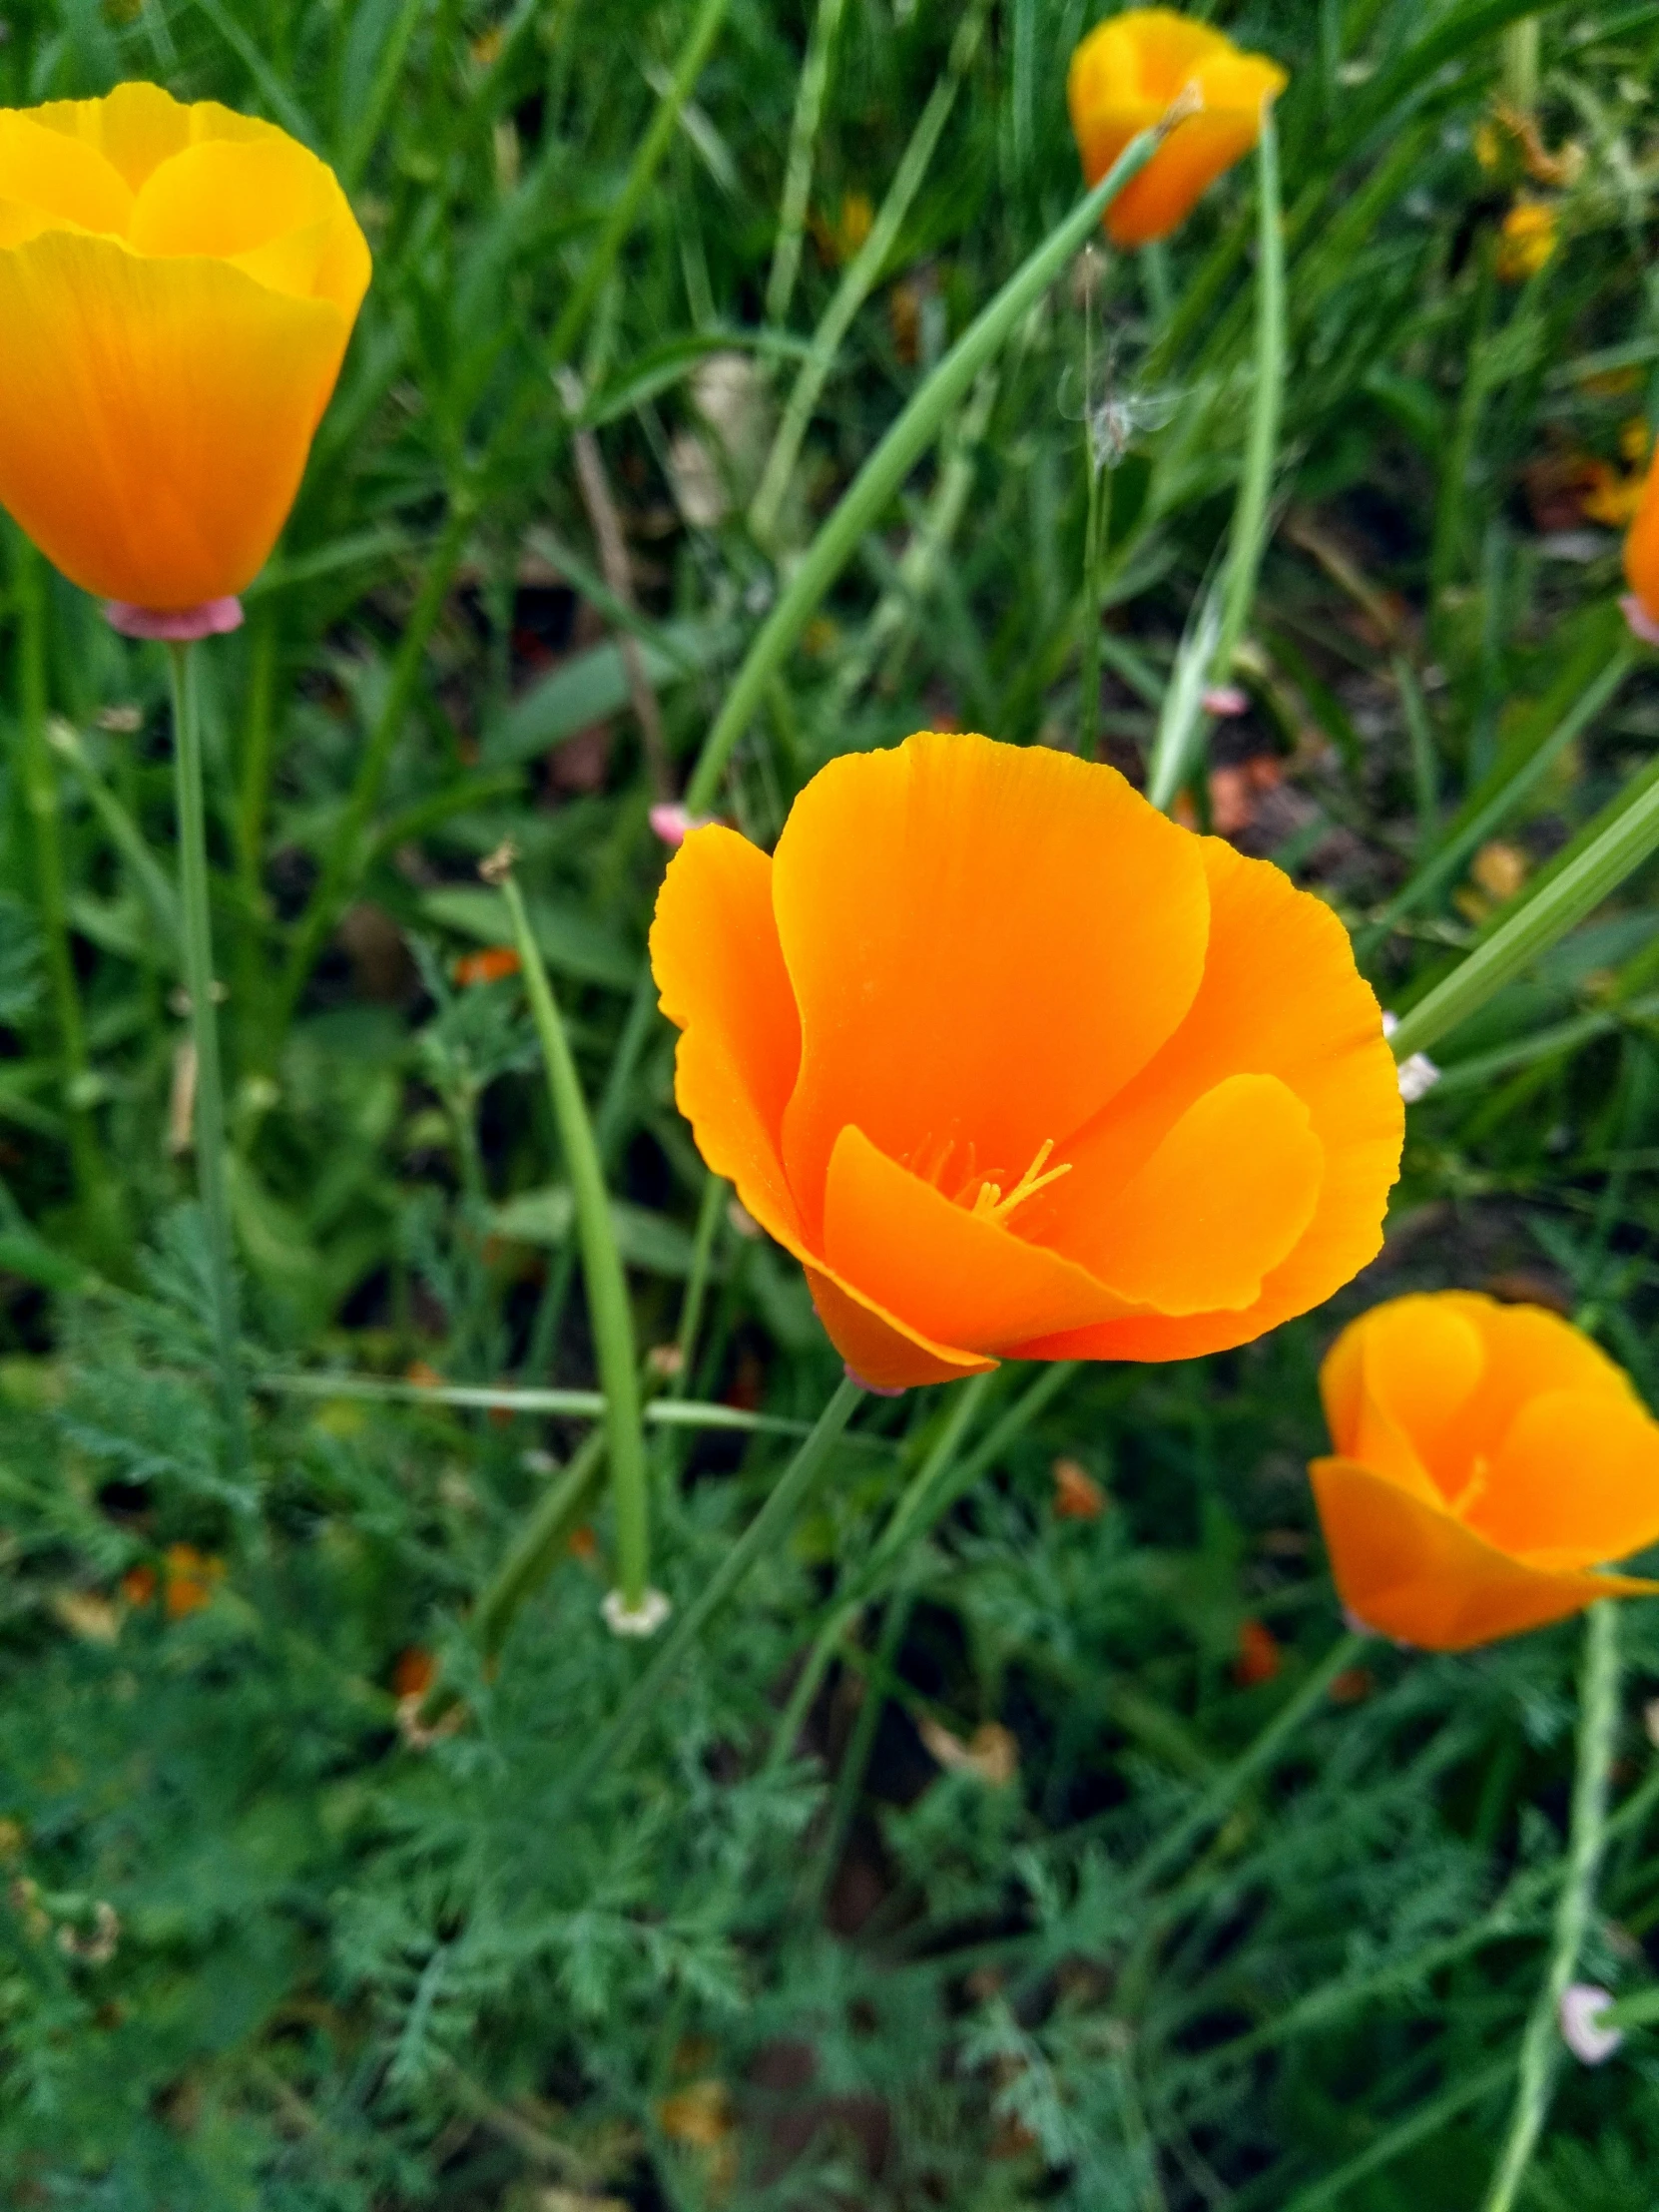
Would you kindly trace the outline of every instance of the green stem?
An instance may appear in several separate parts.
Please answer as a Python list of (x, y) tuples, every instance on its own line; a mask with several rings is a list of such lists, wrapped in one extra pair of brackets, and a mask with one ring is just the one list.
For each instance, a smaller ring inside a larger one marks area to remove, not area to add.
[(817, 534), (765, 625), (755, 638), (711, 730), (684, 796), (692, 812), (712, 811), (730, 755), (750, 725), (773, 680), (824, 597), (973, 381), (1084, 243), (1110, 202), (1152, 157), (1164, 135), (1161, 128), (1139, 134), (1106, 175), (1030, 257), (975, 319), (904, 408)]
[(763, 1553), (786, 1533), (863, 1394), (862, 1387), (848, 1377), (840, 1383), (813, 1429), (744, 1532), (726, 1552), (718, 1568), (695, 1599), (680, 1612), (674, 1626), (606, 1728), (575, 1765), (554, 1795), (558, 1814), (566, 1817), (656, 1710), (675, 1671), (714, 1612), (737, 1587)]
[(913, 131), (869, 235), (846, 268), (799, 371), (750, 509), (750, 529), (762, 545), (773, 540), (811, 419), (846, 333), (888, 262), (909, 209), (921, 185), (982, 32), (989, 0), (972, 0), (958, 24), (945, 67)]
[(356, 780), (343, 808), (317, 883), (295, 930), (278, 988), (276, 1015), (267, 1030), (272, 1053), (284, 1034), (314, 962), (335, 923), (358, 868), (366, 830), (418, 681), (425, 650), (442, 611), (471, 526), (476, 504), (470, 491), (453, 494), (446, 524), (433, 552), (420, 593), (399, 640), (383, 700), (362, 753)]
[(1216, 684), (1228, 682), (1251, 611), (1268, 532), (1269, 506), (1283, 409), (1287, 358), (1285, 249), (1276, 122), (1271, 101), (1263, 104), (1258, 162), (1259, 266), (1257, 276), (1257, 337), (1253, 401), (1245, 463), (1233, 520), (1221, 626), (1213, 672)]
[(730, 1185), (711, 1171), (704, 1189), (694, 1239), (692, 1262), (686, 1285), (676, 1339), (678, 1366), (669, 1382), (669, 1398), (685, 1398), (691, 1384), (694, 1354), (711, 1271), (715, 1242), (730, 1194)]
[(566, 363), (610, 275), (670, 144), (687, 101), (725, 19), (730, 0), (705, 0), (646, 132), (635, 151), (623, 188), (552, 332), (548, 353), (554, 367)]
[(1438, 489), (1430, 555), (1429, 605), (1431, 621), (1437, 628), (1443, 620), (1442, 600), (1461, 563), (1470, 497), (1469, 474), (1487, 389), (1488, 343), (1496, 296), (1496, 236), (1489, 231), (1481, 242), (1471, 338), (1450, 442)]
[(515, 878), (508, 870), (500, 879), (545, 1064), (549, 1093), (572, 1187), (596, 1359), (606, 1402), (605, 1420), (615, 1511), (619, 1584), (626, 1610), (637, 1615), (646, 1601), (649, 1560), (649, 1506), (638, 1376), (638, 1356), (625, 1276), (615, 1240), (605, 1177), (576, 1066), (551, 984)]
[[(962, 1439), (978, 1412), (994, 1378), (988, 1374), (969, 1379), (951, 1397), (944, 1424), (901, 1497), (875, 1547), (871, 1563), (890, 1563), (901, 1556), (911, 1532), (925, 1526), (934, 1516), (927, 1509), (945, 1474), (953, 1468)], [(826, 1615), (774, 1733), (766, 1764), (767, 1773), (774, 1773), (789, 1760), (835, 1649), (870, 1591), (862, 1587), (853, 1595), (849, 1576)]]
[(1502, 94), (1509, 106), (1525, 117), (1531, 115), (1537, 104), (1539, 84), (1540, 26), (1538, 16), (1528, 15), (1508, 24), (1502, 35)]
[(1389, 1040), (1397, 1061), (1425, 1049), (1482, 1005), (1500, 987), (1567, 933), (1659, 845), (1659, 779), (1642, 770), (1632, 782), (1635, 796), (1611, 815), (1600, 833), (1462, 960), (1451, 973), (1403, 1016)]
[(1081, 642), (1078, 747), (1080, 758), (1091, 761), (1096, 758), (1100, 700), (1101, 554), (1109, 529), (1113, 476), (1110, 467), (1096, 458), (1093, 426), (1085, 423), (1085, 454), (1088, 476), (1084, 563), (1083, 634)]
[(269, 913), (263, 876), (266, 820), (270, 787), (277, 638), (276, 609), (269, 599), (257, 602), (248, 623), (249, 657), (248, 684), (237, 813), (237, 870), (243, 910), (242, 925), (241, 997), (251, 1018), (254, 987), (264, 968), (264, 932)]
[(770, 326), (782, 326), (787, 317), (800, 263), (811, 185), (814, 149), (829, 79), (830, 59), (844, 0), (819, 0), (812, 35), (799, 83), (778, 230), (766, 293), (765, 315)]
[(1559, 2004), (1575, 1972), (1592, 1914), (1596, 1882), (1605, 1844), (1610, 1771), (1616, 1746), (1619, 1673), (1617, 1606), (1605, 1598), (1590, 1607), (1586, 1618), (1577, 1760), (1568, 1845), (1566, 1879), (1558, 1901), (1552, 1954), (1524, 2033), (1520, 2056), (1520, 2077), (1508, 2135), (1484, 2204), (1484, 2212), (1508, 2212), (1515, 2203), (1547, 2115), (1560, 2049)]
[(1130, 1871), (1127, 1880), (1133, 1895), (1148, 1892), (1166, 1872), (1175, 1866), (1205, 1831), (1219, 1825), (1255, 1777), (1272, 1765), (1282, 1747), (1329, 1695), (1331, 1684), (1361, 1658), (1370, 1640), (1366, 1634), (1348, 1633), (1334, 1646), (1325, 1659), (1240, 1756), (1223, 1771), (1185, 1817), (1163, 1835)]
[(37, 900), (63, 1078), (63, 1092), (76, 1185), (84, 1202), (98, 1202), (107, 1181), (89, 1108), (90, 1064), (69, 928), (58, 788), (47, 734), (46, 615), (45, 577), (42, 558), (20, 530), (14, 534), (14, 592), (18, 621), (17, 641), (23, 786), (32, 835)]
[(592, 1510), (601, 1486), (605, 1459), (605, 1429), (597, 1426), (580, 1444), (559, 1476), (550, 1484), (475, 1605), (472, 1622), (474, 1638), (487, 1659), (499, 1653), (510, 1624), (524, 1601), (538, 1589), (566, 1550), (571, 1534)]
[(194, 1133), (200, 1194), (208, 1241), (214, 1331), (231, 1465), (239, 1473), (248, 1461), (247, 1414), (240, 1355), (240, 1325), (229, 1194), (224, 1101), (214, 976), (199, 704), (194, 647), (174, 644), (168, 648), (172, 690), (184, 963), (197, 1065)]

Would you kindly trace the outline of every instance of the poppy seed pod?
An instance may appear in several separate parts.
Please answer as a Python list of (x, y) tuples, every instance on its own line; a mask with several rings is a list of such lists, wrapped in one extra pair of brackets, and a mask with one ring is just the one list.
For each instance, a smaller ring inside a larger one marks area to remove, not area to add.
[(1165, 237), (1181, 225), (1208, 188), (1258, 142), (1264, 103), (1278, 96), (1288, 82), (1287, 71), (1265, 57), (1243, 52), (1222, 34), (1169, 8), (1128, 9), (1099, 23), (1073, 52), (1067, 83), (1068, 108), (1087, 184), (1095, 186), (1137, 134), (1156, 125), (1184, 94), (1196, 108), (1174, 126), (1147, 164), (1105, 211), (1105, 226), (1115, 245), (1138, 246)]
[(0, 503), (70, 579), (99, 596), (167, 614), (238, 594), (268, 559), (296, 493), (313, 433), (331, 392), (370, 272), (370, 254), (340, 187), (325, 165), (278, 129), (209, 102), (185, 107), (155, 85), (129, 82), (102, 99), (0, 111)]
[(1334, 1571), (1343, 1602), (1365, 1625), (1410, 1645), (1439, 1650), (1466, 1649), (1562, 1618), (1605, 1596), (1649, 1592), (1659, 1585), (1591, 1570), (1659, 1540), (1659, 1431), (1624, 1373), (1568, 1322), (1540, 1308), (1501, 1305), (1475, 1293), (1448, 1292), (1403, 1297), (1372, 1310), (1342, 1333), (1323, 1366), (1320, 1382), (1336, 1453), (1310, 1469)]
[(1166, 821), (1111, 768), (970, 735), (917, 734), (895, 749), (833, 760), (798, 797), (773, 859), (723, 826), (694, 830), (668, 866), (650, 943), (664, 1013), (680, 1027), (676, 1096), (710, 1168), (733, 1181), (748, 1212), (804, 1263), (824, 1325), (853, 1372), (880, 1388), (936, 1382), (1012, 1357), (1171, 1360), (1246, 1342), (1327, 1298), (1374, 1256), (1400, 1149), (1403, 1110), (1378, 1007), (1336, 916), (1277, 869)]

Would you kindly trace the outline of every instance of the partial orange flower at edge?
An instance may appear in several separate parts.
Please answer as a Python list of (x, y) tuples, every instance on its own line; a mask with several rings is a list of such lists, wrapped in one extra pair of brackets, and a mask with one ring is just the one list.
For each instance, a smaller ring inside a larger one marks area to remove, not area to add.
[(709, 1166), (735, 1183), (745, 1208), (805, 1265), (822, 1322), (853, 1372), (875, 1386), (900, 1387), (986, 1369), (1000, 1357), (1172, 1360), (1245, 1342), (1327, 1298), (1375, 1254), (1399, 1152), (1403, 1111), (1378, 1008), (1338, 919), (1275, 868), (1172, 826), (1111, 770), (1039, 748), (923, 732), (895, 750), (833, 761), (799, 797), (773, 860), (723, 827), (695, 831), (669, 866), (650, 942), (664, 1012), (681, 1027), (676, 1095)]
[(1478, 1293), (1410, 1295), (1374, 1309), (1345, 1330), (1328, 1356), (1320, 1379), (1336, 1454), (1313, 1462), (1311, 1473), (1338, 1587), (1346, 1605), (1365, 1625), (1408, 1645), (1437, 1650), (1468, 1649), (1566, 1616), (1603, 1597), (1659, 1592), (1659, 1584), (1594, 1569), (1659, 1540), (1659, 1430), (1621, 1370), (1566, 1321), (1538, 1307), (1502, 1305)]
[(1068, 71), (1067, 102), (1086, 182), (1092, 189), (1136, 136), (1157, 124), (1184, 93), (1198, 101), (1197, 111), (1176, 124), (1146, 166), (1116, 198), (1103, 219), (1109, 236), (1119, 246), (1137, 246), (1165, 237), (1180, 226), (1209, 187), (1258, 143), (1264, 102), (1279, 96), (1289, 81), (1286, 70), (1265, 57), (1243, 52), (1221, 33), (1168, 8), (1131, 9), (1104, 20), (1075, 48)]

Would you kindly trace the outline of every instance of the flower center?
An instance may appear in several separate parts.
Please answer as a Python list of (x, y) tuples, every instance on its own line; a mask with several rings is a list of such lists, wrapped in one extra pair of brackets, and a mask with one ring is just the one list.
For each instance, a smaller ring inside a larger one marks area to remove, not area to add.
[(1054, 1148), (1054, 1140), (1044, 1140), (1031, 1164), (1006, 1196), (995, 1181), (981, 1180), (971, 1209), (973, 1216), (1000, 1224), (1018, 1207), (1042, 1189), (1054, 1183), (1070, 1172), (1071, 1163), (1063, 1163), (1045, 1172), (1046, 1163)]

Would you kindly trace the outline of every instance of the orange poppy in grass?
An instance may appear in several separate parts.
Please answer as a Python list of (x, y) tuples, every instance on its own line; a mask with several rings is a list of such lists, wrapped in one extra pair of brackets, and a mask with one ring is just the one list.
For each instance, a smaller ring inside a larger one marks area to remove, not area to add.
[(1288, 84), (1287, 72), (1266, 57), (1243, 52), (1219, 32), (1171, 9), (1129, 9), (1098, 24), (1073, 52), (1067, 83), (1068, 108), (1087, 184), (1096, 185), (1135, 137), (1157, 124), (1184, 93), (1197, 104), (1194, 112), (1175, 125), (1146, 166), (1115, 199), (1103, 218), (1109, 235), (1118, 246), (1138, 246), (1165, 237), (1181, 225), (1208, 188), (1259, 141), (1263, 103), (1275, 98)]
[(1603, 1596), (1656, 1591), (1658, 1584), (1591, 1570), (1659, 1540), (1659, 1431), (1622, 1371), (1570, 1324), (1540, 1307), (1502, 1305), (1474, 1293), (1405, 1296), (1372, 1310), (1342, 1333), (1322, 1367), (1321, 1385), (1336, 1455), (1313, 1462), (1311, 1473), (1338, 1587), (1347, 1606), (1368, 1626), (1411, 1645), (1440, 1650), (1465, 1649), (1565, 1617)]
[(694, 830), (667, 868), (650, 943), (663, 1009), (680, 1028), (676, 1094), (704, 1157), (759, 1222), (805, 1264), (823, 1324), (852, 1370), (872, 1385), (895, 1388), (987, 1369), (1000, 1357), (1174, 1360), (1246, 1342), (1327, 1298), (1375, 1254), (1401, 1144), (1402, 1106), (1378, 1007), (1337, 917), (1274, 867), (1169, 823), (1111, 768), (967, 734), (922, 734), (895, 749), (834, 760), (798, 797), (773, 858), (722, 826)]
[(369, 251), (336, 179), (323, 163), (276, 128), (208, 102), (185, 107), (155, 85), (129, 82), (102, 99), (0, 111), (0, 502), (68, 577), (95, 594), (157, 613), (184, 610), (239, 594), (264, 564), (287, 515), (370, 275)]
[(1638, 504), (1623, 544), (1623, 568), (1631, 593), (1621, 602), (1631, 629), (1648, 643), (1659, 644), (1659, 448), (1648, 467)]

